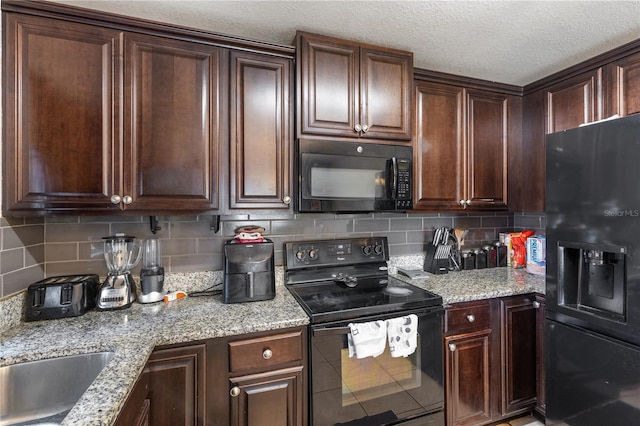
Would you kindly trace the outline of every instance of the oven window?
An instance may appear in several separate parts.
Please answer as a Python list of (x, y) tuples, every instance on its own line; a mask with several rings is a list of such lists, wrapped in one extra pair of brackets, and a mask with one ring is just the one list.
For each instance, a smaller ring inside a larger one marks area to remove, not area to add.
[(313, 426), (330, 426), (360, 420), (362, 424), (384, 424), (443, 410), (443, 390), (442, 346), (441, 316), (420, 317), (417, 350), (409, 357), (391, 357), (388, 347), (379, 357), (349, 358), (347, 341), (348, 327), (344, 327), (345, 331), (328, 328), (314, 330), (311, 341), (312, 345), (311, 360), (312, 386), (311, 385), (312, 421)]
[(380, 198), (384, 195), (385, 179), (383, 171), (367, 169), (339, 169), (333, 168), (313, 167), (311, 170), (311, 196), (315, 198)]
[[(408, 357), (392, 357), (388, 349), (378, 357), (370, 357), (361, 359), (349, 358), (348, 349), (342, 349), (341, 354), (342, 398), (343, 406), (360, 403), (392, 395), (421, 387), (421, 371), (419, 349)], [(420, 339), (418, 335), (418, 349), (420, 346)]]

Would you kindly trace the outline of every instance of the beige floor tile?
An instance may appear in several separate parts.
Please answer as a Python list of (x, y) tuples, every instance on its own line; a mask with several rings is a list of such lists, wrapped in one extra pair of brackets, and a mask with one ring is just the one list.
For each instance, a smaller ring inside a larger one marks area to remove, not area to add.
[(509, 425), (512, 426), (544, 426), (544, 424), (540, 422), (535, 418), (532, 416), (527, 416), (515, 419), (509, 421)]

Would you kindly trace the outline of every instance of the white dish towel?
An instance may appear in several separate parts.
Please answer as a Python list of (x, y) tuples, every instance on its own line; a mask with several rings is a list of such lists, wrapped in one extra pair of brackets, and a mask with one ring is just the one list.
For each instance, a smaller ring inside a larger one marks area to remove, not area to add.
[(414, 353), (417, 346), (417, 336), (418, 318), (414, 313), (406, 316), (390, 319), (386, 321), (387, 327), (387, 334), (389, 343), (389, 347), (392, 357), (406, 357)]
[(355, 356), (359, 359), (371, 356), (376, 357), (383, 353), (386, 347), (387, 333), (387, 328), (384, 321), (380, 320), (364, 323), (349, 323), (350, 331), (348, 338), (349, 357)]

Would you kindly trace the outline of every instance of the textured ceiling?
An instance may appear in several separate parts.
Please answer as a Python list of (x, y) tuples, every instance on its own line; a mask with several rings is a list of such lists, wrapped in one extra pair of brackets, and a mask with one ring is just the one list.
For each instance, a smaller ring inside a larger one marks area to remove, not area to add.
[(144, 0), (130, 1), (86, 0), (55, 0), (63, 3), (258, 40), (290, 45), (297, 29), (412, 51), (416, 67), (522, 86), (626, 43), (640, 38), (640, 1), (535, 1), (531, 0), (489, 1), (434, 1), (284, 1)]

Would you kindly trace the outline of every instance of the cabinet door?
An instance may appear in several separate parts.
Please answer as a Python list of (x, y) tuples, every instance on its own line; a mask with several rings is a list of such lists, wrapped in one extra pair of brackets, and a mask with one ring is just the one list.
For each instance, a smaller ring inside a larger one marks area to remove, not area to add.
[(591, 122), (601, 118), (601, 98), (599, 91), (601, 84), (601, 69), (587, 72), (552, 86), (546, 90), (545, 108), (546, 116), (546, 133), (552, 133), (577, 127), (581, 124)]
[(537, 312), (534, 296), (520, 296), (511, 298), (501, 299), (501, 321), (502, 325), (501, 336), (502, 380), (502, 402), (501, 407), (502, 415), (507, 415), (523, 409), (530, 409), (534, 406), (536, 399), (536, 388), (537, 384), (536, 375), (536, 316)]
[(115, 423), (115, 426), (149, 426), (149, 418), (150, 400), (148, 399), (149, 387), (149, 379), (148, 374), (143, 373), (138, 380), (120, 413)]
[(6, 164), (4, 178), (4, 207), (7, 212), (42, 210), (61, 212), (74, 209), (97, 210), (119, 210), (110, 201), (111, 195), (121, 190), (114, 171), (118, 168), (119, 141), (118, 116), (111, 106), (119, 99), (119, 32), (80, 24), (9, 13), (5, 15), (4, 81), (5, 106), (4, 117), (4, 160)]
[(328, 37), (306, 34), (298, 36), (297, 53), (298, 134), (312, 134), (355, 138), (359, 135), (354, 129), (360, 122), (359, 76), (360, 50), (356, 44)]
[(468, 90), (467, 95), (467, 133), (468, 137), (467, 146), (467, 158), (466, 201), (467, 207), (478, 208), (507, 209), (507, 172), (508, 160), (507, 156), (508, 142), (508, 96), (473, 90)]
[(305, 386), (303, 379), (303, 366), (240, 377), (231, 378), (231, 425), (238, 426), (266, 425), (275, 426), (287, 426), (302, 425), (306, 423), (303, 416), (304, 412), (303, 408), (304, 404), (303, 398), (304, 393), (301, 387)]
[(640, 113), (640, 53), (636, 53), (619, 60), (611, 64), (607, 65), (606, 70), (605, 85), (606, 89), (605, 98), (605, 113), (603, 118), (616, 114), (623, 116)]
[(447, 392), (447, 425), (471, 425), (489, 421), (491, 417), (490, 400), (490, 383), (489, 356), (490, 330), (482, 330), (477, 332), (467, 334), (450, 336), (445, 338), (446, 347), (445, 363)]
[(411, 98), (413, 87), (413, 58), (410, 53), (404, 54), (361, 48), (360, 82), (361, 94), (361, 115), (362, 137), (383, 139), (411, 140)]
[(125, 208), (135, 210), (183, 210), (187, 211), (214, 210), (218, 208), (218, 162), (221, 90), (220, 74), (222, 50), (212, 47), (157, 37), (133, 34), (125, 34), (125, 115), (124, 190), (123, 197), (129, 195), (133, 201)]
[(464, 133), (463, 88), (436, 83), (418, 82), (415, 89), (416, 105), (416, 133), (414, 139), (414, 155), (415, 181), (414, 209), (461, 208), (459, 202), (462, 198), (462, 191), (464, 174), (463, 153)]
[(231, 91), (230, 114), (229, 209), (264, 209), (284, 211), (291, 210), (291, 119), (290, 110), (293, 104), (291, 97), (290, 80), (292, 61), (286, 58), (268, 57), (255, 54), (232, 52), (230, 60)]
[(160, 349), (153, 351), (143, 373), (149, 375), (149, 392), (150, 407), (149, 420), (152, 425), (205, 425), (205, 344), (191, 346)]
[(536, 392), (536, 411), (540, 412), (544, 416), (546, 412), (546, 365), (545, 328), (546, 306), (545, 297), (541, 295), (536, 295), (536, 300), (537, 304), (533, 305), (536, 309), (536, 375), (537, 379)]

